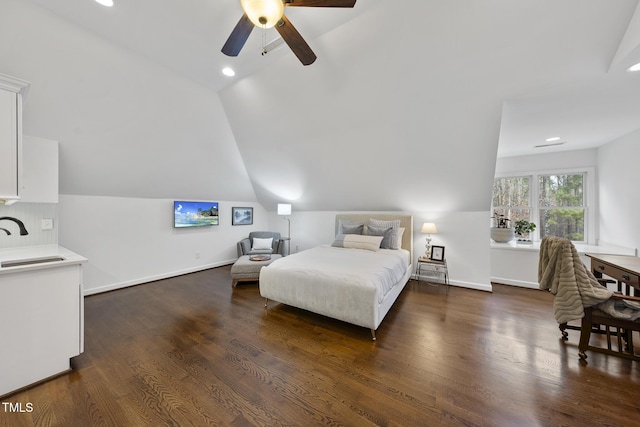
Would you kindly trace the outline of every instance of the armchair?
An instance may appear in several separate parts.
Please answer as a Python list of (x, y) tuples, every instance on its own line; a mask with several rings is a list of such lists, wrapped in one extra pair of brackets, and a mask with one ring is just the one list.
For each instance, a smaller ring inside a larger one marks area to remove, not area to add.
[[(250, 232), (249, 237), (243, 239), (237, 243), (237, 251), (238, 257), (245, 255), (274, 254), (279, 254), (284, 256), (285, 245), (281, 238), (281, 234), (277, 232), (261, 231), (254, 232)], [(271, 239), (271, 241), (259, 240), (254, 242), (254, 239)], [(270, 247), (265, 244), (270, 243)]]

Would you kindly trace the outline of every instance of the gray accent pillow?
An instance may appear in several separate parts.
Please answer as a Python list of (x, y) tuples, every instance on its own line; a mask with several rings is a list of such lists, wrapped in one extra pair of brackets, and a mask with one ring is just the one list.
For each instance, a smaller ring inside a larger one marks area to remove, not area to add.
[(395, 249), (400, 248), (399, 234), (400, 224), (400, 220), (379, 220), (371, 218), (369, 221), (369, 227), (386, 228), (392, 228), (392, 232), (390, 234), (388, 244), (390, 248)]
[(344, 222), (341, 220), (339, 220), (338, 234), (354, 234), (363, 235), (364, 223)]
[(380, 245), (380, 249), (395, 249), (390, 244), (394, 230), (390, 227), (387, 228), (383, 227), (378, 227), (369, 225), (366, 230), (365, 234), (373, 236), (383, 236), (383, 239)]

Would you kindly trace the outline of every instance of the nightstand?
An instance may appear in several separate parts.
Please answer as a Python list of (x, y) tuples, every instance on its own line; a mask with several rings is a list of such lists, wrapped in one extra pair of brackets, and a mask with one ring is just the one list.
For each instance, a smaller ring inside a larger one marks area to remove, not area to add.
[(448, 269), (446, 259), (442, 261), (438, 261), (429, 259), (430, 258), (419, 257), (417, 261), (415, 276), (416, 281), (421, 281), (421, 277), (424, 276), (428, 277), (439, 276), (443, 276), (443, 284), (446, 285), (446, 292), (448, 296), (450, 285), (449, 280)]

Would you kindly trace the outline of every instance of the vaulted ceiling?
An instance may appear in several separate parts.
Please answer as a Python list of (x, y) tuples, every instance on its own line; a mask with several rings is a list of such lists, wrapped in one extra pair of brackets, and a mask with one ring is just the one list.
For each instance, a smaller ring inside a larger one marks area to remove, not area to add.
[[(158, 196), (182, 191), (162, 175), (179, 156), (164, 146), (136, 177), (126, 170), (132, 163), (122, 163), (127, 180), (94, 184), (98, 191), (82, 187), (83, 177), (105, 166), (99, 162), (78, 167), (78, 149), (85, 157), (95, 153), (111, 161), (133, 155), (135, 162), (142, 165), (151, 145), (134, 145), (131, 130), (146, 139), (167, 140), (164, 118), (184, 119), (189, 134), (181, 140), (180, 130), (173, 139), (198, 156), (194, 181), (211, 176), (202, 157), (225, 158), (216, 165), (228, 191), (222, 197), (253, 198), (246, 185), (233, 185), (248, 179), (257, 199), (269, 208), (282, 199), (296, 201), (299, 208), (311, 210), (390, 208), (473, 211), (488, 209), (495, 157), (595, 147), (640, 128), (640, 76), (624, 72), (631, 63), (640, 62), (640, 15), (637, 0), (445, 0), (406, 0), (401, 3), (381, 0), (358, 0), (354, 9), (288, 8), (286, 13), (319, 57), (313, 65), (304, 68), (285, 45), (264, 56), (260, 55), (261, 33), (255, 30), (238, 58), (225, 57), (219, 50), (242, 13), (237, 0), (192, 0), (184, 3), (165, 0), (116, 1), (114, 8), (105, 8), (89, 0), (27, 0), (43, 11), (28, 10), (16, 0), (6, 0), (29, 21), (22, 28), (33, 38), (16, 43), (35, 57), (19, 57), (28, 67), (10, 60), (19, 56), (4, 36), (0, 46), (0, 66), (20, 74), (46, 75), (35, 71), (38, 55), (49, 61), (69, 61), (82, 71), (65, 82), (70, 91), (76, 90), (74, 111), (85, 125), (73, 127), (73, 116), (63, 131), (58, 123), (47, 123), (45, 102), (36, 101), (39, 120), (25, 123), (42, 137), (68, 138), (67, 164), (88, 170), (61, 178), (69, 192)], [(120, 111), (110, 111), (110, 123), (117, 121), (116, 135), (98, 125), (89, 106), (102, 95), (94, 82), (102, 68), (118, 74), (119, 90), (132, 94), (132, 104), (123, 103)], [(164, 85), (172, 102), (184, 92), (188, 104), (154, 117), (151, 112), (156, 101), (147, 95)], [(60, 88), (61, 68), (53, 67), (46, 78), (38, 77), (37, 90)], [(533, 149), (551, 135), (567, 141), (564, 146)], [(140, 179), (140, 194), (124, 187), (133, 178)], [(223, 66), (232, 66), (238, 74), (233, 79), (220, 74)], [(144, 120), (144, 128), (129, 124), (131, 117)], [(268, 42), (278, 36), (273, 29), (264, 35)], [(171, 192), (152, 188), (154, 183), (171, 188)], [(146, 62), (159, 65), (151, 74)], [(74, 48), (56, 47), (55, 40)], [(61, 48), (57, 58), (50, 46)], [(12, 25), (5, 16), (5, 32)], [(179, 166), (187, 168), (186, 157)]]
[[(286, 14), (319, 55), (318, 69), (330, 66), (348, 69), (356, 56), (378, 56), (390, 67), (395, 67), (398, 79), (417, 63), (450, 69), (452, 76), (472, 82), (487, 63), (508, 73), (513, 90), (506, 102), (500, 144), (500, 155), (527, 154), (548, 136), (560, 135), (572, 149), (596, 146), (637, 129), (639, 77), (625, 74), (625, 67), (640, 61), (640, 12), (631, 23), (638, 0), (518, 1), (517, 6), (506, 0), (475, 1), (407, 0), (401, 4), (380, 0), (358, 0), (354, 9), (316, 8), (287, 8)], [(220, 54), (220, 49), (242, 12), (239, 0), (199, 0), (186, 3), (154, 0), (116, 1), (114, 8), (105, 8), (90, 0), (29, 0), (99, 35), (163, 65), (213, 90), (220, 90), (249, 75), (292, 57), (285, 45), (263, 57), (260, 53), (263, 36), (256, 29), (238, 58), (230, 58)], [(323, 36), (342, 26), (348, 36), (328, 45)], [(233, 79), (222, 76), (221, 69), (231, 65), (239, 74)], [(280, 38), (275, 30), (269, 29), (265, 35), (267, 42)]]

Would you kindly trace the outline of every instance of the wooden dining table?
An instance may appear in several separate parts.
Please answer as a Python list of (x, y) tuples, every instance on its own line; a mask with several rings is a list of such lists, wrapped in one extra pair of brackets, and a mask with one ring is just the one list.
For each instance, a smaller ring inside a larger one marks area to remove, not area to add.
[(605, 276), (612, 278), (618, 282), (618, 291), (622, 292), (627, 295), (640, 295), (640, 258), (635, 256), (615, 255), (587, 253), (585, 255), (590, 258), (591, 268), (594, 275), (598, 278)]

